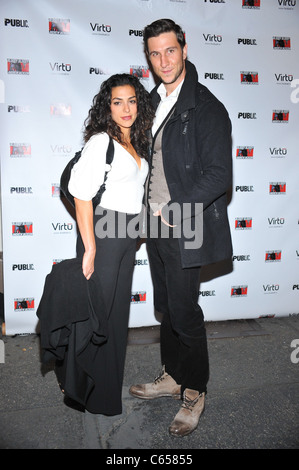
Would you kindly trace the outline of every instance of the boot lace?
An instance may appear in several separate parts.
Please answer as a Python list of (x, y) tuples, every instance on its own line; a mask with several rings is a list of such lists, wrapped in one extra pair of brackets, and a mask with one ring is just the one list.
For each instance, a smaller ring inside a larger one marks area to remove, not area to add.
[(193, 400), (188, 398), (185, 394), (184, 396), (182, 406), (182, 408), (184, 408), (192, 412), (192, 411), (194, 407), (198, 401), (203, 395), (203, 393), (201, 393), (194, 399)]
[(162, 369), (157, 377), (155, 377), (154, 382), (154, 384), (156, 384), (164, 380), (167, 375), (168, 375), (165, 371), (164, 366), (163, 369)]

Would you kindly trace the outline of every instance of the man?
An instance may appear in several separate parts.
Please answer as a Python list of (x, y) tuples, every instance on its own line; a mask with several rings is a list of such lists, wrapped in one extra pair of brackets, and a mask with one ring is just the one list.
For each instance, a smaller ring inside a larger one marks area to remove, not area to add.
[[(175, 436), (185, 436), (195, 429), (203, 411), (209, 373), (208, 354), (203, 312), (198, 304), (200, 267), (204, 265), (230, 258), (232, 254), (231, 238), (227, 215), (226, 192), (231, 184), (231, 125), (226, 109), (207, 88), (198, 83), (198, 76), (194, 65), (187, 60), (187, 48), (183, 32), (172, 20), (162, 19), (154, 22), (145, 28), (144, 35), (145, 50), (155, 73), (161, 82), (150, 94), (157, 113), (153, 127), (153, 137), (147, 197), (151, 212), (149, 221), (157, 220), (159, 224), (158, 235), (147, 237), (147, 247), (154, 289), (155, 309), (164, 314), (161, 326), (161, 356), (163, 368), (161, 374), (151, 383), (131, 386), (130, 393), (137, 398), (150, 399), (167, 396), (183, 400), (183, 404), (171, 424), (168, 432)], [(188, 234), (178, 230), (188, 218), (193, 228), (200, 219), (203, 232), (203, 242), (199, 245), (187, 245)], [(170, 211), (172, 206), (179, 207), (180, 211)], [(165, 236), (165, 229), (169, 230), (169, 236)], [(200, 214), (199, 206), (204, 210)]]

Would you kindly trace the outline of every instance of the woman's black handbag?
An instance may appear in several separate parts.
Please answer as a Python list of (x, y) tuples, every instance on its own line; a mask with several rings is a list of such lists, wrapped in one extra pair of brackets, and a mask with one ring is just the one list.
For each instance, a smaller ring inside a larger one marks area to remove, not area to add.
[[(68, 190), (68, 186), (70, 178), (72, 167), (77, 163), (81, 156), (82, 150), (76, 152), (75, 156), (69, 161), (64, 170), (61, 176), (60, 183), (60, 189), (63, 193), (72, 206), (75, 207), (74, 197), (70, 193)], [(94, 208), (100, 203), (102, 195), (106, 189), (105, 184), (109, 170), (105, 172), (103, 184), (102, 184), (97, 193), (92, 199), (93, 207)], [(109, 143), (106, 154), (106, 164), (111, 165), (114, 155), (114, 147), (113, 140), (109, 135)]]

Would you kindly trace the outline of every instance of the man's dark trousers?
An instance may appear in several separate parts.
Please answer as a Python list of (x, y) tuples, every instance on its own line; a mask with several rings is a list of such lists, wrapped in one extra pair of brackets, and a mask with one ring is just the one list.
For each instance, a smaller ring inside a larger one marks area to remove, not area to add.
[(182, 269), (178, 238), (174, 235), (176, 231), (169, 228), (169, 237), (162, 238), (160, 231), (161, 220), (158, 216), (160, 236), (156, 234), (147, 238), (147, 248), (154, 290), (154, 304), (157, 311), (163, 314), (160, 331), (161, 359), (167, 373), (171, 375), (182, 387), (182, 392), (187, 388), (206, 393), (206, 389), (209, 376), (209, 367), (207, 343), (203, 312), (198, 304), (200, 271), (200, 267)]

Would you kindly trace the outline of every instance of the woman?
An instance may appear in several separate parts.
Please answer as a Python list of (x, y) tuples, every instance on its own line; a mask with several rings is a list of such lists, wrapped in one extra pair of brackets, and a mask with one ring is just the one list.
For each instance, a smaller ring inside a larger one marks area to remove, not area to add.
[[(100, 281), (108, 314), (108, 340), (100, 346), (92, 365), (97, 377), (94, 389), (90, 395), (86, 408), (89, 412), (110, 415), (122, 413), (121, 395), (127, 338), (127, 331), (130, 305), (132, 280), (136, 246), (136, 239), (130, 238), (128, 234), (123, 238), (117, 237), (118, 222), (125, 219), (127, 224), (141, 211), (145, 180), (148, 172), (147, 156), (148, 146), (148, 131), (151, 127), (154, 114), (150, 101), (149, 95), (137, 78), (127, 74), (118, 74), (112, 76), (102, 84), (99, 93), (95, 96), (85, 124), (84, 138), (85, 144), (80, 160), (73, 167), (68, 188), (75, 200), (76, 215), (79, 231), (77, 246), (77, 256), (82, 258), (82, 268), (84, 276), (89, 280), (94, 271)], [(106, 168), (106, 151), (109, 141), (109, 136), (113, 138), (114, 146), (114, 157), (100, 204), (101, 208), (93, 211), (92, 199), (97, 192), (103, 181)], [(104, 237), (102, 233), (95, 232), (95, 227), (106, 216), (115, 223), (115, 235)]]

